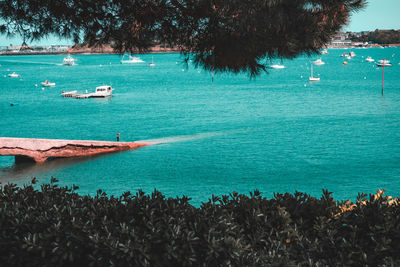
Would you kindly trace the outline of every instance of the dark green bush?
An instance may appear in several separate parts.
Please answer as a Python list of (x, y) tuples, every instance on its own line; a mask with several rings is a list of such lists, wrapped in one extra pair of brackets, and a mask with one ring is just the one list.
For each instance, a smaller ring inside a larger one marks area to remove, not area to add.
[(186, 266), (339, 266), (347, 265), (358, 266), (400, 266), (400, 201), (383, 196), (382, 191), (375, 195), (359, 195), (356, 203), (336, 202), (328, 191), (324, 191), (320, 200), (300, 192), (293, 194), (277, 194), (270, 200), (263, 198), (257, 190), (248, 196), (235, 193), (220, 197), (214, 197), (197, 208), (189, 204), (189, 198), (166, 198), (158, 191), (146, 196), (142, 190), (133, 195), (128, 192), (117, 198), (98, 191), (96, 197), (84, 196), (75, 193), (76, 187), (58, 187), (54, 178), (50, 184), (44, 184), (38, 191), (33, 185), (21, 187), (11, 184), (3, 185), (0, 189), (0, 261), (2, 266)]

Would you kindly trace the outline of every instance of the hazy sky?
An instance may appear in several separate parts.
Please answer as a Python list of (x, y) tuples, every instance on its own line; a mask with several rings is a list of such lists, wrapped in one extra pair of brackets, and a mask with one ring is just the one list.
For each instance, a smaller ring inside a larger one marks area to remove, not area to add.
[(400, 0), (368, 0), (368, 6), (364, 9), (352, 15), (351, 20), (348, 26), (344, 27), (344, 31), (352, 31), (356, 32), (361, 31), (369, 31), (377, 29), (400, 29)]
[[(400, 29), (400, 0), (368, 0), (369, 4), (365, 9), (352, 15), (349, 25), (344, 27), (344, 31), (369, 31), (377, 29)], [(33, 42), (33, 44), (41, 45), (58, 44), (72, 44), (72, 41), (68, 40), (61, 40), (56, 37), (51, 37)], [(11, 44), (15, 45), (19, 45), (22, 43), (22, 39), (17, 37), (13, 38), (9, 38), (0, 35), (0, 46), (6, 46)]]

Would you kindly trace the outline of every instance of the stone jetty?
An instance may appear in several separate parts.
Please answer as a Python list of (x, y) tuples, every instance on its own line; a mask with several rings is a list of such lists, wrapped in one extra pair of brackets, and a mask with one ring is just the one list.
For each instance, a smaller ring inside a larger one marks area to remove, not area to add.
[(26, 138), (20, 138), (0, 137), (0, 155), (7, 156), (15, 156), (16, 163), (26, 161), (34, 161), (38, 163), (43, 163), (49, 158), (83, 157), (113, 152), (136, 149), (145, 146), (150, 145), (153, 143), (137, 142), (117, 142), (101, 141), (79, 140), (40, 139)]

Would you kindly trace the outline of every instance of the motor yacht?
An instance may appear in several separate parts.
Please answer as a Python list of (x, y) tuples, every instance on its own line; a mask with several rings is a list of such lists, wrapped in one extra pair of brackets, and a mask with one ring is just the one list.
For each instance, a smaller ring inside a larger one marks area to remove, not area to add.
[(392, 65), (389, 60), (379, 60), (377, 64), (378, 67), (385, 67), (392, 66)]
[(12, 78), (16, 78), (20, 77), (20, 75), (14, 72), (7, 75)]
[(324, 49), (319, 53), (324, 54), (329, 54), (328, 50), (326, 49)]
[(128, 56), (128, 59), (124, 59), (125, 57), (125, 55), (124, 55), (120, 62), (122, 64), (129, 64), (144, 63), (144, 61), (139, 57), (135, 57), (131, 55)]
[(373, 62), (376, 60), (372, 59), (369, 55), (366, 59), (367, 62)]
[(323, 62), (321, 58), (319, 59), (318, 59), (312, 62), (313, 65), (323, 65), (326, 63), (324, 62)]
[(79, 98), (101, 98), (108, 97), (112, 96), (112, 91), (114, 90), (111, 86), (107, 85), (104, 85), (96, 87), (95, 92), (92, 93), (76, 94), (72, 97)]
[(41, 82), (41, 84), (42, 86), (47, 87), (53, 87), (57, 84), (53, 82), (53, 83), (48, 80), (47, 80), (43, 82)]
[(62, 64), (67, 66), (71, 66), (75, 65), (75, 63), (76, 59), (73, 58), (69, 55), (63, 59), (63, 63)]
[(281, 69), (285, 68), (285, 66), (283, 65), (274, 64), (276, 65), (271, 65), (270, 68), (275, 69)]

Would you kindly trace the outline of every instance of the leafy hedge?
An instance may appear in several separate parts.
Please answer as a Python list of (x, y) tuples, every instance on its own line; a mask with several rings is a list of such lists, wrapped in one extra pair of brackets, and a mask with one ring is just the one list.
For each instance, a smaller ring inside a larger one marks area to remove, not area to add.
[(276, 194), (273, 199), (263, 198), (257, 190), (248, 196), (233, 193), (228, 196), (214, 197), (197, 208), (189, 204), (189, 198), (166, 198), (157, 190), (149, 196), (140, 191), (133, 195), (128, 192), (117, 198), (98, 191), (96, 197), (82, 196), (74, 191), (78, 188), (60, 187), (53, 178), (51, 183), (42, 185), (39, 191), (32, 185), (21, 187), (11, 184), (0, 186), (0, 261), (3, 266), (147, 266), (326, 266), (352, 265), (357, 266), (400, 266), (400, 201), (383, 196), (383, 192), (368, 196), (360, 194), (355, 204), (348, 202), (336, 202), (328, 191), (324, 191), (320, 199), (298, 192), (291, 194)]

